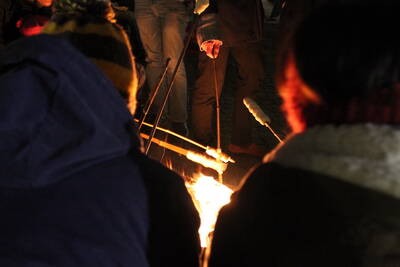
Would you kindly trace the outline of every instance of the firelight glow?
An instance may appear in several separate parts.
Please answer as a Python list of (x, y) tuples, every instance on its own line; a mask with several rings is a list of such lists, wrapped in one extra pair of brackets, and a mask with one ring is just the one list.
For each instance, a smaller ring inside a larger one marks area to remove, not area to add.
[(230, 188), (217, 181), (212, 177), (199, 174), (199, 177), (195, 178), (193, 183), (186, 183), (189, 193), (190, 193), (201, 218), (201, 224), (199, 229), (199, 233), (201, 242), (201, 246), (204, 248), (208, 246), (210, 241), (210, 234), (213, 232), (218, 214), (219, 211), (222, 207), (230, 202), (230, 197), (233, 192)]

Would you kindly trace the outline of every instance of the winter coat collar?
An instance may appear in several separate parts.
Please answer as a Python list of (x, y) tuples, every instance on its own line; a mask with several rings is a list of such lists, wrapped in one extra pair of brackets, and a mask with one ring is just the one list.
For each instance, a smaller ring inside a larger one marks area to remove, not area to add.
[(275, 162), (283, 166), (305, 170), (337, 178), (350, 183), (369, 188), (400, 198), (400, 129), (391, 126), (387, 126), (368, 124), (361, 124), (359, 125), (333, 126), (331, 125), (314, 127), (303, 133), (290, 136), (285, 142), (269, 154), (264, 157), (264, 162)]

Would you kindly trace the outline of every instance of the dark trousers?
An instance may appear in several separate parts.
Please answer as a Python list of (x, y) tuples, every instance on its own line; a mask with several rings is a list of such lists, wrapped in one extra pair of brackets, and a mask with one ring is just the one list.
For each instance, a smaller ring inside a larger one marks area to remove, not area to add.
[[(222, 46), (218, 57), (216, 60), (216, 64), (218, 87), (218, 95), (220, 98), (225, 78), (229, 56), (232, 56), (236, 63), (237, 71), (234, 76), (235, 92), (233, 113), (231, 143), (237, 145), (247, 145), (251, 143), (252, 127), (253, 119), (243, 103), (243, 98), (248, 97), (255, 98), (256, 94), (262, 87), (264, 76), (262, 45), (259, 43), (253, 43), (240, 46), (232, 47), (226, 47)], [(199, 57), (198, 71), (199, 72), (192, 95), (192, 114), (191, 121), (193, 136), (196, 140), (204, 144), (210, 144), (214, 138), (216, 132), (215, 121), (215, 93), (213, 63), (211, 59), (202, 52)]]

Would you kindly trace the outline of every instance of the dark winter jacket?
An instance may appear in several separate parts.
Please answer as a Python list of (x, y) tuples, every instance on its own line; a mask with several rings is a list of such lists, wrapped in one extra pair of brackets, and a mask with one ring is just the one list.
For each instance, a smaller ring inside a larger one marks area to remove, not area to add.
[[(139, 151), (139, 141), (132, 126), (132, 118), (123, 101), (112, 84), (97, 67), (60, 37), (40, 35), (15, 42), (0, 56), (0, 266), (33, 266), (37, 267), (104, 266), (164, 266), (160, 264), (149, 265), (162, 259), (165, 266), (172, 266), (178, 250), (184, 255), (185, 264), (177, 266), (197, 266), (185, 263), (197, 261), (198, 244), (196, 233), (198, 225), (198, 217), (181, 178), (158, 164), (144, 157)], [(171, 240), (170, 234), (177, 238)], [(160, 246), (166, 246), (162, 252)]]
[(317, 127), (303, 134), (291, 137), (278, 149), (266, 157), (265, 163), (254, 170), (247, 179), (241, 189), (233, 198), (231, 204), (222, 209), (216, 227), (212, 248), (210, 267), (262, 266), (277, 267), (379, 267), (400, 266), (400, 156), (400, 130), (391, 127), (368, 125), (335, 127)]
[(219, 39), (223, 41), (223, 45), (227, 47), (242, 45), (251, 42), (259, 41), (263, 38), (264, 9), (260, 0), (240, 0), (236, 1), (226, 0), (217, 0), (215, 6), (211, 0), (211, 5), (201, 17), (199, 28), (197, 34), (197, 39), (199, 44), (206, 40), (213, 39)]

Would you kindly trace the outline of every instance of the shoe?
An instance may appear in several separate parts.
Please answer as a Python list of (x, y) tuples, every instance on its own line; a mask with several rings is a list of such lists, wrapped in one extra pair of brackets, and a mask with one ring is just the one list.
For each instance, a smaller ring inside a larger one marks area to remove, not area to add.
[(246, 146), (242, 146), (231, 144), (229, 144), (228, 149), (231, 153), (238, 154), (245, 154), (258, 157), (263, 157), (267, 152), (268, 151), (264, 148), (254, 143)]

